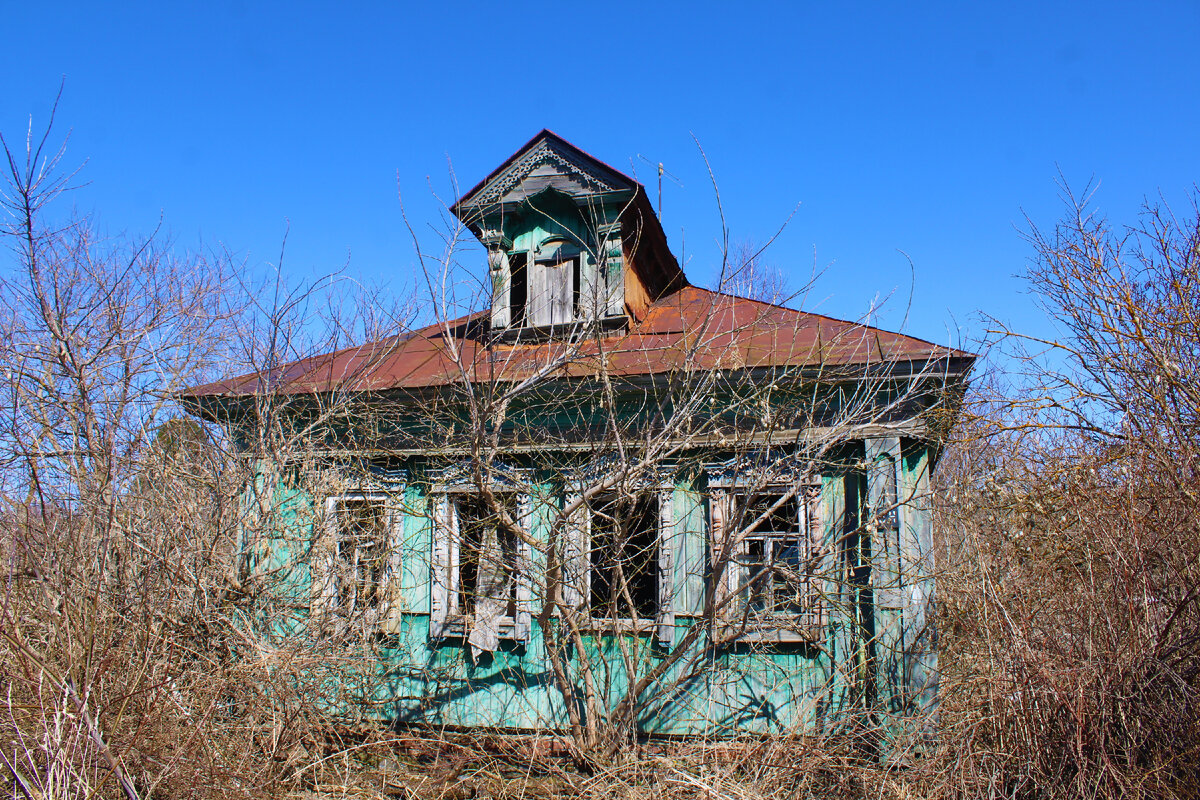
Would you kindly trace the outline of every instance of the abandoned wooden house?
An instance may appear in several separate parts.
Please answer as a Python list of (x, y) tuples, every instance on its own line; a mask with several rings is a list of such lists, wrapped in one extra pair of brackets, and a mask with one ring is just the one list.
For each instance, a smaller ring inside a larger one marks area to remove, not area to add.
[[(194, 414), (223, 425), (262, 469), (247, 497), (244, 545), (250, 571), (269, 576), (289, 615), (288, 634), (338, 639), (357, 652), (354, 700), (399, 723), (574, 732), (578, 735), (711, 734), (828, 730), (859, 714), (919, 715), (937, 704), (937, 652), (930, 611), (934, 596), (929, 489), (939, 438), (963, 390), (972, 355), (892, 332), (693, 286), (681, 270), (641, 184), (544, 130), (462, 197), (450, 210), (487, 250), (486, 268), (469, 280), (447, 268), (443, 284), (475, 285), (476, 309), (457, 316), (434, 297), (432, 324), (418, 330), (193, 389), (183, 399)], [(260, 441), (273, 430), (287, 445), (265, 448)]]

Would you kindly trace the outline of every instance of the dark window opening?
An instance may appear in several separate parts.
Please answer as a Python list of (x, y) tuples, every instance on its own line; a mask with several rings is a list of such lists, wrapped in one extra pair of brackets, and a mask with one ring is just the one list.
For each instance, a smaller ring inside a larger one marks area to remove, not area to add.
[(590, 564), (591, 568), (589, 608), (593, 617), (634, 618), (647, 619), (655, 617), (658, 611), (658, 539), (659, 513), (657, 497), (649, 492), (630, 497), (610, 493), (599, 497), (592, 503)]
[(509, 301), (510, 309), (510, 326), (520, 326), (525, 323), (528, 292), (527, 253), (521, 252), (509, 255), (510, 285)]
[[(514, 533), (501, 523), (500, 514), (481, 496), (465, 495), (455, 499), (455, 509), (458, 516), (459, 550), (458, 613), (471, 614), (475, 612), (477, 598), (485, 597), (505, 602), (504, 615), (516, 616), (516, 586), (517, 542)], [(511, 519), (517, 519), (516, 496), (502, 495), (497, 498)]]
[(387, 556), (386, 529), (386, 512), (384, 503), (381, 499), (348, 498), (339, 500), (337, 505), (338, 525), (337, 549), (340, 576), (337, 585), (339, 604), (349, 608), (376, 605), (382, 598)]
[(580, 267), (582, 259), (581, 255), (574, 258), (573, 264), (571, 307), (576, 318), (582, 318), (587, 316), (586, 309), (581, 308), (580, 299), (581, 272)]

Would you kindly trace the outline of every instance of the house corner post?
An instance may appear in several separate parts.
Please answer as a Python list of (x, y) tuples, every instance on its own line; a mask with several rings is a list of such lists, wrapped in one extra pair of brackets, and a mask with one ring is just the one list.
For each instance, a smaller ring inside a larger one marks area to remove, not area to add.
[(922, 442), (905, 440), (902, 449), (902, 490), (900, 556), (904, 606), (902, 646), (903, 650), (906, 713), (913, 716), (923, 737), (931, 735), (935, 723), (939, 699), (939, 682), (937, 640), (934, 616), (935, 600), (935, 570), (933, 536), (933, 508), (929, 469), (930, 463), (928, 447)]
[(875, 711), (882, 715), (880, 722), (887, 736), (893, 736), (895, 726), (904, 710), (903, 609), (904, 605), (900, 548), (899, 474), (900, 470), (900, 439), (891, 437), (865, 440), (865, 464), (867, 479), (867, 497), (864, 534), (870, 537), (870, 553), (871, 587), (873, 595), (874, 639), (867, 645), (874, 667), (874, 681)]

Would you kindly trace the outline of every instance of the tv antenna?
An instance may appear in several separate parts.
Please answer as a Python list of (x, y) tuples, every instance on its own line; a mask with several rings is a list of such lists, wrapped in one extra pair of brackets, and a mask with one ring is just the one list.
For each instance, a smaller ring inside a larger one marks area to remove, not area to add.
[(655, 162), (638, 153), (636, 157), (656, 168), (657, 172), (657, 188), (658, 194), (657, 213), (660, 219), (662, 218), (662, 188), (664, 175), (679, 187), (683, 189), (683, 184), (677, 177), (665, 169), (663, 162)]

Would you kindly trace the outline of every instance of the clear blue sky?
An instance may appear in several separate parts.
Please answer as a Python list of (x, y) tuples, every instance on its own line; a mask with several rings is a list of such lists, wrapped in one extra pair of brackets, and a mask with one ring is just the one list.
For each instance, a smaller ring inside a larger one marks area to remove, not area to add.
[(71, 129), (70, 159), (88, 162), (76, 203), (112, 230), (149, 231), (159, 220), (185, 246), (224, 244), (257, 265), (274, 261), (289, 223), (287, 268), (300, 277), (349, 266), (349, 274), (401, 287), (411, 280), (414, 258), (400, 219), (397, 187), (417, 224), (435, 221), (440, 210), (428, 187), (451, 199), (448, 158), (465, 190), (544, 126), (652, 186), (654, 169), (638, 156), (662, 163), (682, 182), (664, 184), (664, 225), (677, 253), (685, 236), (689, 277), (706, 284), (718, 257), (716, 204), (693, 135), (702, 144), (716, 173), (733, 237), (763, 242), (800, 202), (801, 206), (768, 258), (800, 285), (814, 264), (828, 269), (809, 305), (825, 313), (855, 319), (877, 295), (899, 293), (885, 322), (898, 326), (911, 282), (906, 252), (916, 268), (909, 332), (946, 343), (982, 330), (972, 316), (982, 310), (1031, 330), (1044, 330), (1016, 278), (1030, 252), (1019, 236), (1026, 215), (1047, 226), (1061, 213), (1055, 181), (1059, 170), (1074, 187), (1099, 179), (1098, 205), (1114, 219), (1128, 221), (1144, 196), (1160, 192), (1180, 204), (1200, 175), (1200, 3), (709, 4), (705, 3), (286, 3), (24, 3), (11, 0), (5, 7), (0, 128), (12, 142), (31, 115), (41, 124), (64, 75), (61, 130)]

